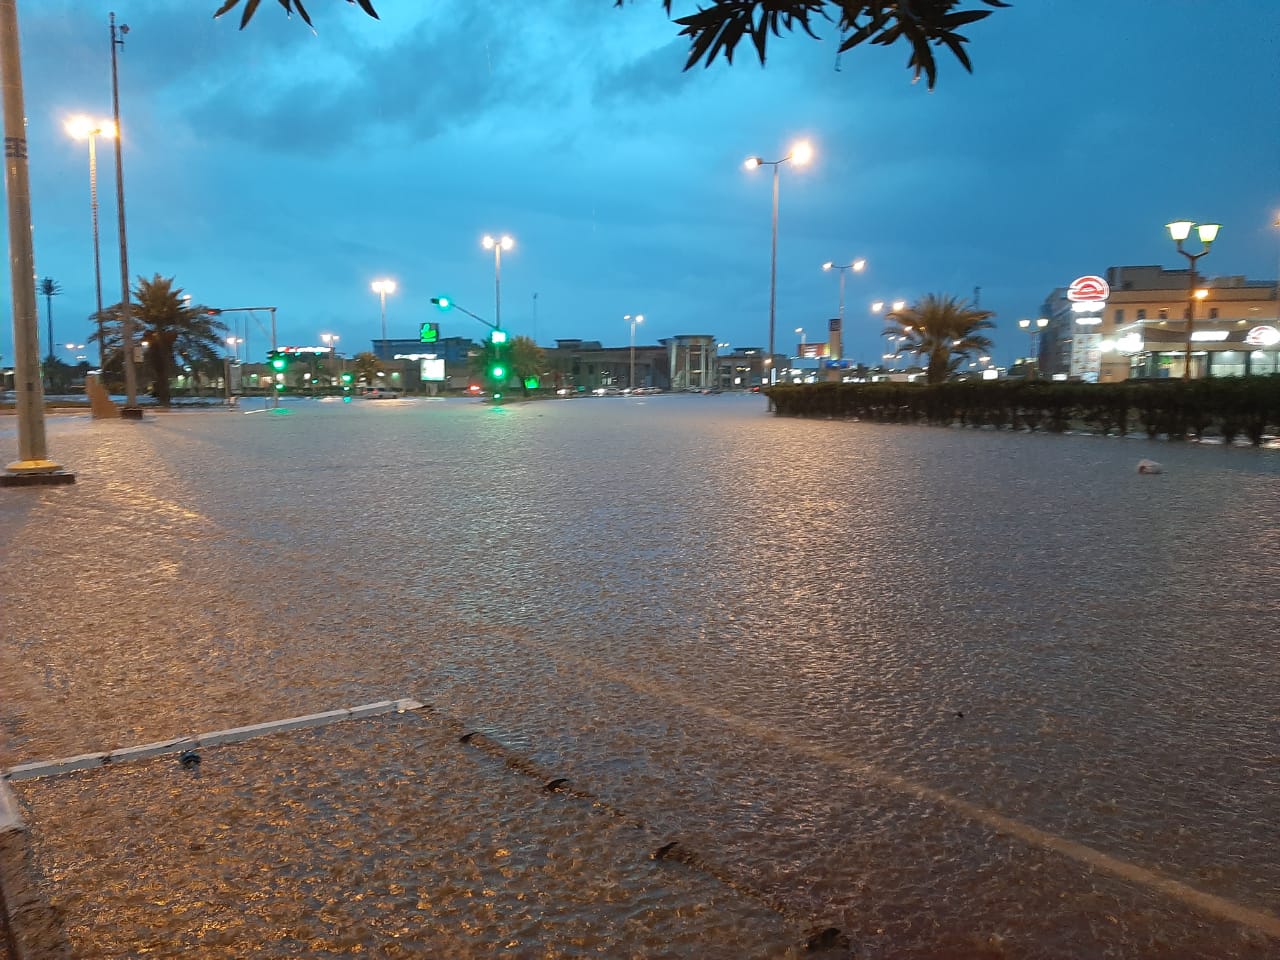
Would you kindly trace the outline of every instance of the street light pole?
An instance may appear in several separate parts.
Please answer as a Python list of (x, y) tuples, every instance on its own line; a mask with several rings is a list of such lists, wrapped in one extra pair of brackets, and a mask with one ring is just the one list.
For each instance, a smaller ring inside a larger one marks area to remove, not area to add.
[(485, 235), (482, 240), (482, 246), (486, 249), (493, 249), (495, 258), (495, 322), (496, 328), (501, 329), (500, 304), (500, 290), (501, 256), (503, 250), (511, 250), (515, 244), (513, 238), (508, 235), (504, 235), (498, 238), (489, 235)]
[[(1198, 260), (1209, 253), (1212, 244), (1221, 228), (1219, 224), (1196, 224), (1190, 221), (1175, 221), (1166, 225), (1179, 253), (1186, 257), (1189, 263), (1189, 278), (1183, 380), (1191, 380), (1191, 362), (1195, 307), (1197, 296), (1196, 272)], [(1193, 254), (1184, 249), (1183, 245), (1194, 226), (1203, 247), (1199, 253)]]
[[(336, 379), (333, 371), (336, 365), (336, 343), (340, 339), (339, 335), (326, 334), (321, 334), (321, 340), (330, 348), (330, 387), (334, 385)], [(339, 377), (342, 370), (338, 370)]]
[(836, 268), (839, 272), (839, 301), (838, 314), (841, 330), (843, 334), (844, 322), (845, 286), (845, 274), (849, 269), (859, 273), (866, 268), (866, 258), (859, 258), (847, 264), (838, 264), (830, 260), (823, 264), (823, 271), (829, 271)]
[(115, 133), (114, 143), (121, 280), (121, 319), (123, 359), (126, 393), (126, 403), (121, 412), (122, 417), (129, 419), (141, 419), (142, 413), (137, 404), (137, 376), (134, 361), (134, 330), (130, 296), (124, 189), (122, 166), (122, 147), (118, 87), (117, 47), (124, 44), (123, 36), (129, 32), (128, 25), (121, 25), (118, 32), (113, 11), (110, 18), (113, 118)]
[(788, 155), (777, 161), (766, 161), (757, 156), (747, 158), (744, 165), (747, 169), (754, 169), (763, 165), (773, 166), (772, 199), (771, 241), (770, 293), (768, 356), (766, 361), (770, 367), (770, 383), (776, 382), (776, 371), (773, 360), (775, 348), (776, 308), (776, 274), (780, 167), (782, 163), (791, 160), (797, 165), (803, 165), (809, 162), (813, 153), (811, 145), (806, 141), (800, 141), (794, 145)]
[(109, 121), (97, 121), (81, 116), (70, 119), (66, 126), (68, 132), (74, 139), (87, 139), (91, 195), (91, 213), (96, 302), (97, 311), (95, 315), (98, 331), (99, 370), (104, 371), (106, 363), (100, 256), (96, 148), (97, 136), (114, 136), (114, 129)]
[(628, 388), (634, 392), (635, 386), (635, 332), (637, 324), (643, 323), (644, 318), (642, 314), (633, 315), (625, 315), (624, 320), (630, 322), (630, 368), (628, 384)]
[(387, 337), (386, 330), (386, 298), (389, 293), (394, 293), (396, 289), (395, 281), (388, 279), (380, 279), (372, 282), (371, 289), (380, 295), (381, 315), (381, 337), (384, 350)]

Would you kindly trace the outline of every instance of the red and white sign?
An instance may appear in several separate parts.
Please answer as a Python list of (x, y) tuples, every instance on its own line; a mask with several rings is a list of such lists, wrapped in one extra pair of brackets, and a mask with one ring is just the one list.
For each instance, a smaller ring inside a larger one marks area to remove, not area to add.
[(1089, 275), (1080, 277), (1073, 281), (1067, 289), (1067, 296), (1070, 301), (1077, 302), (1105, 302), (1109, 295), (1109, 286), (1104, 279), (1098, 276)]

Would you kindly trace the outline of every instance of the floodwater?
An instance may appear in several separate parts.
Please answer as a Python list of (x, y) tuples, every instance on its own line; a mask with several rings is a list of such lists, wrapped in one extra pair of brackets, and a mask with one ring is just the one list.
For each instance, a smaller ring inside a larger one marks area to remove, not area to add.
[[(140, 424), (51, 418), (50, 454), (78, 473), (76, 485), (0, 495), (0, 763), (9, 766), (398, 697), (417, 697), (429, 710), (205, 749), (198, 775), (169, 758), (14, 784), (31, 827), (46, 885), (80, 956), (775, 957), (798, 955), (814, 929), (838, 927), (856, 957), (1280, 957), (1280, 514), (1280, 452), (1078, 436), (1049, 436), (773, 418), (757, 395), (571, 399), (492, 408), (470, 400), (298, 402), (287, 413), (211, 411), (158, 414)], [(458, 741), (462, 731), (481, 730), (490, 749)], [(1138, 475), (1141, 458), (1162, 461), (1164, 474)], [(12, 420), (0, 422), (0, 439), (15, 451)]]

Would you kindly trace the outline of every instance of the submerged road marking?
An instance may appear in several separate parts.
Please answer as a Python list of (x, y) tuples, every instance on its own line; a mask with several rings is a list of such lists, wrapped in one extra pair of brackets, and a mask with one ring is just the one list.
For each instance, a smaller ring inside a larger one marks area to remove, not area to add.
[(809, 756), (905, 794), (940, 805), (993, 830), (1167, 896), (1201, 912), (1245, 926), (1280, 940), (1280, 917), (1203, 891), (1159, 872), (1119, 858), (1079, 842), (1071, 840), (875, 766), (850, 759), (835, 750), (770, 728), (730, 711), (686, 697), (657, 682), (607, 669), (594, 662), (556, 652), (556, 659), (570, 659), (592, 672), (667, 702), (695, 710), (754, 737)]

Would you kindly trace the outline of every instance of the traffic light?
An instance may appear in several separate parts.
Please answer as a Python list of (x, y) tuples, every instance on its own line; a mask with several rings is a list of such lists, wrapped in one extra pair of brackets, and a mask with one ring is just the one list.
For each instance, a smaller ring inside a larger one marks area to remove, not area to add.
[(430, 301), (434, 304), (442, 311), (450, 309), (452, 305), (452, 301), (447, 297), (433, 297)]
[(287, 360), (285, 355), (273, 350), (268, 353), (270, 365), (275, 372), (282, 372), (286, 370), (287, 366)]
[(509, 345), (507, 334), (503, 330), (496, 328), (491, 331), (487, 350), (488, 358), (486, 373), (493, 399), (501, 399), (505, 385), (512, 372), (508, 357)]

